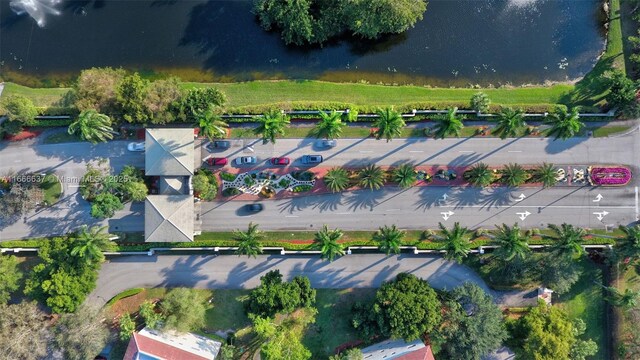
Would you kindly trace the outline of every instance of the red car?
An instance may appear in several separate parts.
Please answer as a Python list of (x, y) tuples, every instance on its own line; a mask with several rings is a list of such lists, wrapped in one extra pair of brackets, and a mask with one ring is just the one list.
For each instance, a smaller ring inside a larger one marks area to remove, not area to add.
[(290, 159), (286, 157), (276, 157), (271, 159), (271, 163), (274, 165), (285, 166), (290, 164)]
[(214, 157), (206, 159), (207, 164), (211, 166), (223, 166), (227, 164), (227, 158), (221, 158)]

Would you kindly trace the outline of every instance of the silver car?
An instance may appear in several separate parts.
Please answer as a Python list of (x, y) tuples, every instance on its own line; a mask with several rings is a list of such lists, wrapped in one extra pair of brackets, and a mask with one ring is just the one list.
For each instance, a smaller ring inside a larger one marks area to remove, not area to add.
[(337, 145), (337, 141), (336, 140), (332, 140), (324, 139), (326, 140), (321, 140), (317, 142), (317, 146), (322, 149), (327, 149), (335, 147)]
[(254, 156), (243, 156), (235, 159), (235, 161), (234, 161), (236, 165), (243, 165), (256, 164), (257, 162), (257, 158)]
[(320, 155), (304, 155), (302, 158), (302, 163), (305, 164), (318, 164), (323, 162), (323, 157)]

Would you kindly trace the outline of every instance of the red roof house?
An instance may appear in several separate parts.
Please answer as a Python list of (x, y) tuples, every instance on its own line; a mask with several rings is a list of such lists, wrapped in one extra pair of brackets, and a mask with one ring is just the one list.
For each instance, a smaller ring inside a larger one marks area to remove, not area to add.
[(189, 333), (182, 334), (171, 332), (163, 332), (156, 330), (146, 328), (138, 332), (134, 332), (128, 345), (124, 358), (124, 360), (214, 360), (220, 351), (221, 343), (202, 336)]

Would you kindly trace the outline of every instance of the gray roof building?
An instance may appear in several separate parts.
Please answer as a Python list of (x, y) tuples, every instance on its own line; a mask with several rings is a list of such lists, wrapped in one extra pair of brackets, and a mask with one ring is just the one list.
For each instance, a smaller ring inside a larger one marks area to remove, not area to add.
[(146, 130), (145, 143), (145, 174), (149, 176), (186, 176), (193, 175), (194, 171), (194, 133), (192, 128), (153, 128)]
[(194, 200), (192, 195), (148, 195), (145, 204), (145, 242), (180, 242), (193, 241), (194, 233)]

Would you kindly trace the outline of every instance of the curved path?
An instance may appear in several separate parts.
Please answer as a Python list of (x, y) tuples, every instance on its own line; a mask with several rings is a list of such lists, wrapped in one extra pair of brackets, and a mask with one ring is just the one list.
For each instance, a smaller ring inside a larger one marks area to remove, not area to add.
[(398, 273), (407, 272), (427, 280), (433, 287), (441, 289), (451, 289), (468, 281), (478, 284), (486, 291), (492, 294), (501, 305), (517, 306), (535, 303), (535, 296), (531, 297), (530, 292), (497, 292), (490, 290), (481, 278), (469, 268), (436, 256), (402, 254), (397, 256), (386, 256), (382, 254), (363, 254), (342, 257), (330, 263), (321, 259), (317, 256), (298, 256), (262, 255), (255, 258), (240, 257), (231, 255), (183, 256), (127, 256), (111, 258), (104, 263), (100, 272), (96, 290), (90, 295), (89, 300), (102, 304), (124, 290), (139, 287), (176, 287), (181, 286), (193, 288), (221, 289), (238, 288), (253, 288), (259, 285), (260, 279), (266, 272), (277, 269), (282, 273), (286, 280), (298, 275), (308, 276), (314, 288), (368, 288), (379, 287), (382, 282), (392, 280)]

